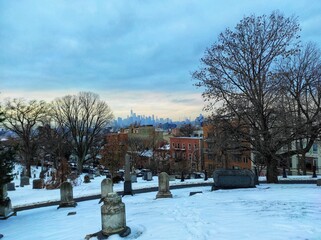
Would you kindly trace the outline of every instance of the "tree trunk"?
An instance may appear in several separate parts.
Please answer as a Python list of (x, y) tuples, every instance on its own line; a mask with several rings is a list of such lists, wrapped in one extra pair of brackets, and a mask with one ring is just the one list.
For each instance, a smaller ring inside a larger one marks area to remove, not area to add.
[(29, 177), (30, 179), (31, 177), (31, 164), (30, 160), (26, 162), (26, 169), (25, 176)]
[(266, 175), (267, 183), (278, 183), (278, 173), (277, 164), (277, 160), (275, 159), (270, 158), (267, 162), (267, 173)]

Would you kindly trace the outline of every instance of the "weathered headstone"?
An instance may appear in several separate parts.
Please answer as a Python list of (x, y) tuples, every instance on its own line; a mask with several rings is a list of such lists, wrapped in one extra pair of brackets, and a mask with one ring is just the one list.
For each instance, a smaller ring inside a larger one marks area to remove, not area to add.
[(98, 202), (101, 203), (104, 199), (106, 196), (107, 198), (108, 193), (112, 193), (113, 191), (113, 181), (109, 178), (105, 178), (107, 179), (103, 179), (101, 183), (101, 200)]
[(130, 234), (130, 228), (126, 226), (125, 204), (122, 201), (120, 195), (119, 197), (117, 193), (108, 193), (107, 197), (104, 198), (104, 203), (101, 207), (102, 230), (102, 234), (106, 236), (109, 236), (113, 234), (119, 234), (123, 237), (124, 237)]
[(60, 204), (58, 207), (58, 209), (64, 207), (76, 207), (77, 203), (74, 201), (73, 196), (73, 188), (70, 182), (65, 182), (61, 184), (60, 189), (60, 193), (61, 199)]
[(85, 175), (84, 178), (84, 183), (90, 183), (91, 182), (90, 179), (89, 175)]
[(158, 192), (156, 196), (156, 198), (172, 198), (172, 195), (169, 189), (169, 177), (167, 173), (165, 172), (163, 172), (159, 174), (158, 179)]
[(113, 192), (108, 194), (104, 199), (104, 203), (101, 207), (101, 212), (102, 230), (98, 232), (91, 234), (86, 235), (85, 239), (87, 240), (93, 237), (96, 237), (96, 239), (106, 239), (110, 236), (114, 234), (119, 234), (120, 237), (124, 237), (128, 236), (131, 232), (131, 230), (126, 224), (125, 204), (122, 201), (120, 195), (119, 197), (117, 193)]
[(7, 191), (15, 191), (16, 190), (15, 187), (15, 183), (13, 182), (9, 182), (11, 183), (7, 183)]
[(34, 179), (33, 182), (33, 189), (42, 189), (44, 186), (44, 180), (42, 179)]
[(97, 177), (101, 176), (101, 174), (99, 170), (97, 168), (94, 173), (94, 176)]
[(46, 178), (45, 177), (45, 171), (41, 171), (39, 174), (39, 178), (42, 179)]
[(189, 196), (193, 196), (193, 195), (202, 193), (202, 191), (193, 191), (195, 192), (190, 192)]
[(22, 187), (26, 185), (30, 185), (29, 177), (25, 176), (22, 176), (20, 179), (20, 186)]
[(8, 197), (7, 190), (7, 184), (2, 184), (4, 185), (0, 185), (0, 219), (6, 219), (11, 216), (15, 214), (14, 210), (13, 210), (10, 198)]
[(169, 175), (169, 181), (175, 181), (176, 180), (175, 175)]
[(137, 175), (135, 174), (131, 174), (131, 181), (132, 183), (136, 183), (137, 181)]
[(152, 180), (152, 172), (150, 171), (146, 171), (148, 172), (144, 172), (143, 179), (143, 180), (150, 181)]
[(130, 157), (127, 153), (125, 156), (125, 173), (124, 177), (125, 175), (124, 189), (123, 196), (126, 195), (133, 195), (132, 189), (132, 185), (130, 171)]
[(94, 179), (94, 175), (90, 173), (91, 174), (88, 174), (90, 180), (93, 180)]
[(218, 170), (214, 171), (213, 175), (214, 183), (212, 187), (212, 190), (223, 189), (244, 188), (253, 188), (255, 187), (254, 176), (253, 172), (249, 170), (244, 169), (244, 170), (235, 169), (231, 170), (227, 170), (221, 169), (222, 170)]
[(321, 179), (317, 179), (317, 186), (321, 186)]

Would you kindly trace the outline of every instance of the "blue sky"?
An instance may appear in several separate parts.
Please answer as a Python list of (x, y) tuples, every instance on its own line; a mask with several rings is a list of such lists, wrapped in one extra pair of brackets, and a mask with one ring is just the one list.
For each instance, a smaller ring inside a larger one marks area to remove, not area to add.
[(110, 106), (116, 117), (126, 117), (132, 108), (136, 113), (149, 115), (154, 114), (160, 117), (168, 117), (178, 120), (187, 117), (193, 118), (201, 113), (204, 105), (201, 95), (202, 90), (193, 86), (194, 82), (191, 78), (191, 72), (196, 71), (205, 50), (216, 41), (219, 33), (228, 27), (232, 28), (245, 16), (252, 14), (269, 14), (274, 10), (278, 10), (287, 16), (298, 15), (302, 30), (302, 41), (313, 41), (321, 46), (321, 0), (226, 0), (222, 1), (210, 0), (175, 0), (149, 1), (135, 0), (131, 1), (113, 0), (71, 0), (67, 1), (55, 0), (28, 0), (14, 1), (0, 0), (0, 100), (9, 97), (23, 97), (27, 99), (40, 99), (48, 101), (69, 94), (74, 94), (80, 91), (91, 91), (99, 94)]

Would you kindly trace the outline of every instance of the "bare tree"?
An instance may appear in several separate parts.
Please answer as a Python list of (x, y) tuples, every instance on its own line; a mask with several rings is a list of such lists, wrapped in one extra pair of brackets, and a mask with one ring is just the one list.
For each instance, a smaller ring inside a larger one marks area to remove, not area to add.
[(116, 176), (117, 171), (125, 165), (125, 157), (127, 150), (127, 138), (122, 137), (116, 133), (112, 133), (107, 136), (107, 140), (103, 148), (100, 153), (101, 153), (101, 157), (100, 162), (103, 165), (108, 168), (108, 169), (111, 173), (113, 177)]
[[(306, 167), (305, 156), (319, 136), (320, 132), (321, 120), (320, 118), (321, 114), (321, 51), (312, 43), (308, 43), (296, 54), (292, 57), (285, 58), (280, 64), (279, 69), (279, 76), (283, 81), (283, 86), (284, 92), (282, 96), (282, 103), (285, 102), (281, 108), (286, 110), (289, 114), (283, 118), (284, 126), (289, 125), (288, 122), (291, 122), (290, 132), (294, 138), (291, 142), (287, 142), (289, 150), (283, 154), (284, 159), (297, 153), (299, 160), (299, 165), (305, 175), (306, 173)], [(291, 149), (290, 146), (295, 141), (295, 148)], [(288, 128), (283, 128), (283, 131), (289, 131)]]
[(72, 139), (73, 152), (78, 156), (78, 169), (81, 174), (83, 165), (88, 159), (88, 155), (91, 154), (90, 149), (97, 144), (102, 144), (102, 141), (97, 141), (105, 128), (110, 124), (113, 118), (113, 115), (107, 103), (99, 99), (97, 94), (90, 92), (81, 92), (77, 95), (68, 95), (55, 100), (53, 104), (54, 106), (53, 111), (57, 124), (63, 128), (68, 130)]
[(147, 149), (148, 149), (149, 144), (145, 137), (140, 136), (132, 135), (128, 137), (128, 150), (130, 153), (132, 161), (132, 166), (135, 168), (139, 167), (139, 168), (143, 167), (144, 163), (140, 162), (142, 153)]
[(37, 145), (35, 144), (36, 128), (41, 125), (46, 116), (47, 112), (47, 104), (43, 101), (32, 100), (28, 102), (22, 99), (12, 99), (14, 100), (7, 99), (4, 104), (4, 112), (5, 120), (3, 123), (4, 127), (15, 133), (18, 137), (20, 141), (20, 148), (21, 154), (23, 158), (23, 162), (26, 167), (26, 175), (31, 177), (31, 165), (33, 162), (33, 158), (36, 152)]
[(186, 124), (182, 125), (179, 129), (179, 135), (183, 137), (191, 137), (193, 133), (193, 132), (196, 128), (191, 124)]
[(72, 142), (68, 137), (68, 132), (64, 129), (54, 126), (50, 125), (50, 122), (41, 126), (39, 126), (37, 130), (37, 137), (36, 139), (38, 147), (38, 155), (43, 167), (43, 161), (47, 156), (52, 160), (55, 168), (58, 169), (59, 165), (62, 159), (68, 160), (71, 154), (72, 148), (71, 144)]
[[(287, 145), (304, 133), (314, 137), (314, 133), (306, 131), (307, 118), (301, 125), (301, 132), (298, 124), (294, 130), (290, 123), (285, 126), (284, 116), (293, 116), (289, 108), (282, 104), (282, 96), (288, 95), (283, 87), (284, 79), (281, 75), (287, 72), (280, 73), (279, 63), (286, 59), (291, 59), (299, 52), (298, 37), (299, 25), (295, 17), (286, 18), (277, 11), (268, 16), (252, 16), (243, 18), (233, 31), (229, 29), (219, 35), (218, 41), (211, 48), (207, 49), (205, 56), (201, 60), (203, 65), (200, 70), (193, 73), (193, 78), (198, 80), (197, 86), (206, 88), (202, 96), (208, 103), (207, 110), (211, 111), (216, 107), (215, 115), (228, 116), (238, 123), (234, 127), (234, 133), (249, 142), (252, 150), (259, 152), (267, 167), (267, 182), (277, 182), (278, 168), (278, 162), (283, 158), (297, 153), (298, 149), (289, 151), (281, 152), (282, 147)], [(306, 152), (311, 147), (310, 143), (299, 151)], [(315, 134), (319, 134), (318, 128)]]

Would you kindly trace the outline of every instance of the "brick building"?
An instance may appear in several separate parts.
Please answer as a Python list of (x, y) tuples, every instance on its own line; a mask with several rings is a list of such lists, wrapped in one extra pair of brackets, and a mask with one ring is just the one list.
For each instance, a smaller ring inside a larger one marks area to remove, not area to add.
[(241, 145), (246, 143), (237, 142), (229, 141), (227, 136), (223, 136), (218, 126), (214, 126), (209, 124), (203, 124), (203, 137), (204, 143), (203, 147), (204, 159), (204, 170), (211, 172), (218, 168), (235, 169), (251, 169), (252, 165), (251, 158), (251, 153), (249, 150), (245, 150)]
[(170, 164), (170, 168), (172, 172), (177, 173), (184, 171), (188, 172), (201, 171), (203, 168), (202, 144), (202, 138), (198, 137), (170, 137), (170, 153), (171, 157)]

